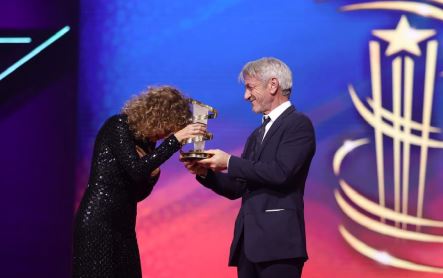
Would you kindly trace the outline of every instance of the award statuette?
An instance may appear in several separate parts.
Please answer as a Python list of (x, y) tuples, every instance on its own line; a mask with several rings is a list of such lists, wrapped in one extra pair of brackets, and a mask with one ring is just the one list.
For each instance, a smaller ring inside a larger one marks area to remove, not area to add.
[[(183, 146), (187, 144), (193, 143), (194, 148), (190, 150), (186, 151), (180, 150), (182, 160), (198, 160), (208, 158), (212, 156), (212, 154), (207, 153), (204, 151), (205, 145), (205, 141), (213, 139), (212, 133), (206, 132), (206, 134), (202, 136), (198, 136), (190, 138), (181, 142)], [(207, 125), (208, 119), (214, 119), (217, 115), (217, 111), (212, 107), (195, 100), (190, 100), (192, 107), (192, 113), (193, 111), (192, 123), (199, 123)]]

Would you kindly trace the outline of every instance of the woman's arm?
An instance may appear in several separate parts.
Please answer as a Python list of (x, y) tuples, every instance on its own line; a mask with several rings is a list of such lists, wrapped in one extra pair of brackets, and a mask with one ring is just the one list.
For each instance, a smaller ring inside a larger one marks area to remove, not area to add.
[(181, 146), (176, 137), (172, 135), (165, 139), (152, 153), (144, 155), (143, 157), (139, 157), (133, 135), (127, 123), (124, 118), (118, 117), (114, 122), (110, 130), (109, 138), (111, 150), (116, 157), (117, 160), (127, 174), (137, 183), (147, 182), (152, 172), (168, 159), (177, 151), (179, 150)]
[[(147, 197), (149, 196), (158, 180), (160, 175), (160, 168), (156, 168), (155, 170), (151, 172), (147, 182), (143, 183), (138, 186), (137, 185), (136, 199), (137, 201), (141, 201)], [(139, 156), (141, 158), (151, 151), (151, 149), (145, 151), (141, 146), (137, 145), (136, 144), (136, 149), (137, 153)]]

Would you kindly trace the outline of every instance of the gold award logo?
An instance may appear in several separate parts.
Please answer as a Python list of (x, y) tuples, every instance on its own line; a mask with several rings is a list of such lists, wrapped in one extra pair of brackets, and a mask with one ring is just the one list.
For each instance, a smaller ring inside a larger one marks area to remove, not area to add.
[[(333, 170), (338, 179), (340, 188), (335, 190), (334, 195), (339, 207), (347, 217), (362, 228), (390, 238), (404, 240), (405, 245), (409, 242), (423, 243), (443, 244), (443, 221), (426, 217), (423, 212), (426, 189), (426, 178), (430, 152), (443, 148), (443, 142), (434, 138), (436, 133), (441, 133), (441, 129), (431, 125), (432, 107), (433, 107), (438, 49), (438, 42), (435, 38), (437, 30), (412, 28), (406, 15), (402, 15), (394, 29), (379, 29), (371, 31), (374, 38), (369, 41), (369, 49), (372, 97), (363, 102), (358, 96), (354, 85), (349, 85), (348, 90), (352, 101), (359, 114), (374, 130), (376, 177), (378, 200), (372, 200), (360, 192), (343, 177), (342, 165), (347, 156), (356, 149), (370, 144), (370, 138), (348, 140), (335, 152), (333, 160)], [(352, 233), (352, 229), (343, 224), (339, 228), (340, 233), (344, 239), (354, 250), (367, 257), (385, 265), (408, 270), (438, 273), (443, 273), (443, 265), (438, 266), (438, 261), (419, 263), (401, 256), (379, 250)], [(430, 4), (410, 1), (374, 1), (343, 6), (341, 11), (374, 10), (393, 10), (411, 13), (443, 21), (443, 10)], [(383, 71), (392, 72), (388, 84), (382, 84)], [(416, 67), (420, 60), (425, 63), (423, 72)], [(388, 107), (383, 104), (386, 99), (392, 100), (392, 105)], [(443, 4), (443, 0), (429, 0), (428, 2)], [(414, 149), (418, 152), (416, 156), (410, 155)], [(418, 113), (420, 120), (413, 118)], [(391, 169), (393, 173), (385, 173)], [(419, 74), (425, 74), (420, 79)], [(386, 186), (392, 186), (389, 191)], [(387, 62), (390, 68), (385, 67)], [(383, 44), (387, 45), (384, 50)], [(391, 148), (386, 147), (388, 143)]]

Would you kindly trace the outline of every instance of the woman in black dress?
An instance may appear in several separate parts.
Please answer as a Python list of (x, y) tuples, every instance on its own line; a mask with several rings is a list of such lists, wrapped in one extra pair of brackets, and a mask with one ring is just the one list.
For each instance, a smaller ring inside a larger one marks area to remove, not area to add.
[[(137, 202), (142, 200), (150, 194), (159, 177), (159, 166), (180, 149), (182, 140), (205, 133), (205, 127), (200, 124), (188, 124), (191, 114), (188, 100), (175, 88), (167, 86), (163, 86), (150, 89), (129, 101), (124, 107), (121, 114), (110, 117), (100, 129), (96, 138), (89, 181), (75, 219), (74, 238), (73, 277), (123, 277), (127, 278), (142, 277), (139, 254), (135, 230)], [(155, 141), (164, 138), (163, 142), (155, 149)]]

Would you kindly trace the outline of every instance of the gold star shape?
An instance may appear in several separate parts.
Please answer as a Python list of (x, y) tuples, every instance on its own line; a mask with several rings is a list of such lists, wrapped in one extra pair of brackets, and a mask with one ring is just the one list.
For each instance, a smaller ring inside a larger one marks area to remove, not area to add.
[(388, 42), (389, 44), (385, 54), (388, 56), (395, 54), (401, 51), (406, 51), (413, 54), (417, 56), (421, 56), (421, 51), (418, 45), (420, 42), (436, 34), (436, 31), (432, 29), (424, 29), (418, 30), (411, 27), (408, 21), (406, 16), (403, 15), (400, 20), (395, 30), (373, 30), (373, 35), (379, 38)]

